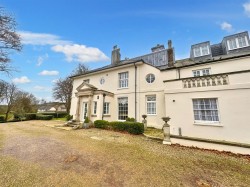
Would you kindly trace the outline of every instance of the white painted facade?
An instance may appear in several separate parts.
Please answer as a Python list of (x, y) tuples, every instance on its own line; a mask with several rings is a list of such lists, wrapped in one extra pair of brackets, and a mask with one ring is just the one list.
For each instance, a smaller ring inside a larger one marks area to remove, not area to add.
[[(146, 63), (142, 60), (131, 62), (121, 62), (122, 64), (108, 68), (90, 72), (84, 75), (73, 77), (73, 90), (71, 112), (75, 119), (84, 120), (84, 103), (88, 103), (87, 111), (86, 115), (93, 121), (100, 119), (111, 121), (115, 121), (119, 120), (119, 108), (118, 99), (126, 97), (128, 100), (128, 117), (132, 117), (141, 123), (143, 114), (147, 115), (147, 124), (156, 128), (161, 128), (164, 123), (161, 118), (167, 116), (171, 118), (170, 123), (170, 133), (176, 137), (180, 136), (184, 137), (199, 138), (209, 140), (230, 142), (242, 144), (250, 146), (250, 51), (247, 53), (234, 55), (213, 59), (203, 63), (194, 63), (189, 65), (175, 66), (170, 68), (162, 69), (158, 68)], [(196, 121), (194, 115), (194, 99), (215, 99), (217, 105), (218, 121)], [(155, 96), (156, 100), (156, 114), (147, 114), (147, 101), (147, 96)], [(119, 73), (128, 72), (128, 88), (119, 88)], [(193, 77), (194, 70), (210, 69), (210, 76)], [(109, 110), (108, 114), (103, 114), (103, 98), (109, 105)], [(153, 83), (149, 83), (145, 80), (148, 74), (156, 75)], [(243, 154), (250, 154), (250, 148), (244, 148)], [(175, 143), (179, 143), (185, 145), (184, 140), (179, 141), (173, 137)], [(98, 103), (94, 114), (94, 102)], [(88, 79), (90, 83), (82, 83)], [(217, 145), (211, 148), (217, 149)], [(191, 143), (188, 145), (199, 145)], [(100, 83), (101, 78), (104, 83)], [(236, 152), (240, 152), (237, 147)], [(228, 147), (223, 150), (228, 150)]]

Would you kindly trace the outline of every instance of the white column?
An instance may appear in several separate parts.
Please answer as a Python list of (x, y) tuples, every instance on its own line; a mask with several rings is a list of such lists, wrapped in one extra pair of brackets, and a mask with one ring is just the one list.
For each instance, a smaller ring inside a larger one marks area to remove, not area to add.
[(78, 95), (77, 107), (75, 117), (76, 121), (80, 121), (80, 98)]

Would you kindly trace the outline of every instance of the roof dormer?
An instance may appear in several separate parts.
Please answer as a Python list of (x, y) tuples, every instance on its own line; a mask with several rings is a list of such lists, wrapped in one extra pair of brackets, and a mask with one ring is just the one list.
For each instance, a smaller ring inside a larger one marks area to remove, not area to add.
[(210, 43), (208, 40), (207, 42), (203, 42), (198, 44), (192, 45), (191, 48), (190, 57), (195, 59), (198, 58), (208, 57), (211, 56), (211, 50)]
[(243, 51), (246, 49), (248, 49), (250, 44), (248, 32), (241, 32), (243, 33), (239, 33), (232, 35), (224, 37), (223, 41), (222, 42), (224, 49), (226, 53), (226, 54), (231, 53)]

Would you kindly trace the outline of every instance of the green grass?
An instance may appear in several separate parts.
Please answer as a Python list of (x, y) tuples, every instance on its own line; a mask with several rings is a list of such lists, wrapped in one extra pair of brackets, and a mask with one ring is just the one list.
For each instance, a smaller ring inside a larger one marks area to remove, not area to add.
[[(45, 127), (45, 123), (60, 123), (53, 121), (30, 121), (10, 124), (0, 127), (0, 141), (4, 139), (4, 141), (11, 143), (10, 151), (17, 151), (14, 155), (3, 154), (0, 151), (0, 186), (108, 186), (198, 186), (202, 183), (212, 186), (247, 186), (250, 182), (250, 160), (244, 158), (231, 156), (221, 153), (175, 146), (167, 146), (155, 141), (151, 141), (143, 136), (135, 136), (127, 134), (98, 129), (94, 129), (70, 131), (58, 130), (54, 128)], [(161, 135), (161, 130), (149, 128), (146, 132), (152, 136)], [(69, 163), (65, 163), (65, 155), (76, 155), (77, 159)], [(24, 154), (27, 150), (30, 153), (23, 157), (19, 154)], [(33, 136), (31, 135), (39, 132), (39, 136)], [(97, 136), (100, 140), (92, 138)], [(47, 166), (42, 163), (47, 161)], [(24, 145), (19, 141), (22, 140)]]
[(148, 127), (147, 130), (144, 131), (144, 134), (150, 136), (163, 139), (164, 138), (163, 131), (161, 129), (151, 128), (153, 127)]
[(63, 118), (54, 118), (51, 120), (62, 121), (67, 121), (67, 118), (65, 117)]

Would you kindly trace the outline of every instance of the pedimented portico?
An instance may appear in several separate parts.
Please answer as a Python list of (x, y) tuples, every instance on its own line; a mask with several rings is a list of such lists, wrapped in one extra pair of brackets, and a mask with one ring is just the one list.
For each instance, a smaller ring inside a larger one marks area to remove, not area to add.
[(98, 119), (103, 118), (104, 112), (104, 106), (105, 100), (108, 96), (108, 100), (113, 99), (114, 94), (110, 92), (103, 90), (101, 90), (94, 86), (86, 82), (84, 82), (76, 88), (77, 92), (75, 92), (75, 96), (77, 97), (77, 106), (75, 115), (75, 119), (78, 121), (83, 121), (87, 117), (92, 121), (96, 119), (97, 118)]

